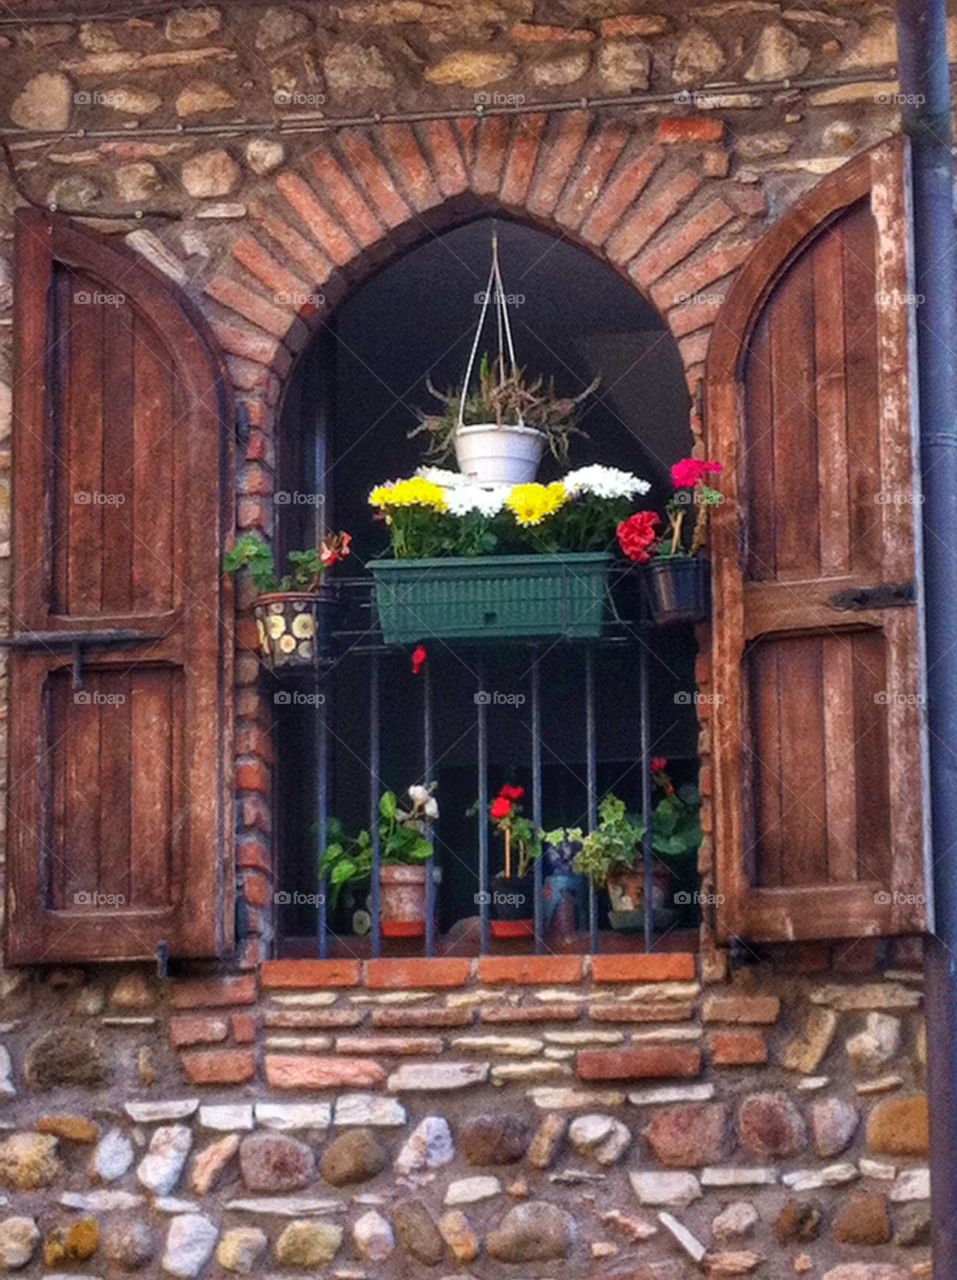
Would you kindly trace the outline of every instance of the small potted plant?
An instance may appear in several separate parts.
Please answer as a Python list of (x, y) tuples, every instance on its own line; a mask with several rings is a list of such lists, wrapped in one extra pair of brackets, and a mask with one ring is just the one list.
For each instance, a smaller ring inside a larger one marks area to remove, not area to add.
[(618, 539), (621, 550), (634, 563), (647, 564), (652, 611), (655, 620), (659, 625), (700, 621), (707, 616), (709, 601), (708, 563), (702, 553), (709, 509), (722, 501), (722, 494), (707, 482), (708, 477), (721, 471), (720, 463), (686, 457), (670, 468), (674, 494), (666, 507), (667, 527), (663, 535), (657, 536), (658, 517), (653, 512), (640, 512), (619, 524)]
[[(408, 789), (409, 805), (402, 809), (394, 792), (386, 791), (379, 800), (380, 867), (379, 872), (381, 934), (388, 938), (407, 938), (423, 936), (426, 915), (426, 889), (434, 848), (428, 833), (429, 824), (438, 817), (438, 806), (434, 796), (434, 786), (417, 784)], [(330, 905), (334, 908), (343, 887), (362, 885), (372, 877), (372, 840), (368, 830), (362, 829), (351, 839), (345, 837), (339, 823), (329, 824), (334, 838), (327, 845), (320, 859), (318, 875), (330, 885)]]
[(280, 577), (276, 571), (272, 549), (258, 534), (244, 534), (224, 556), (223, 569), (233, 574), (245, 569), (259, 593), (254, 608), (261, 658), (266, 667), (275, 672), (309, 668), (317, 661), (329, 661), (333, 651), (333, 634), (338, 620), (338, 594), (324, 579), (329, 570), (348, 555), (351, 534), (324, 535), (315, 548), (288, 552), (290, 572)]
[(427, 389), (444, 406), (441, 414), (424, 414), (411, 436), (423, 432), (430, 438), (425, 458), (432, 462), (443, 462), (454, 454), (462, 474), (479, 484), (520, 484), (534, 481), (545, 447), (558, 462), (567, 461), (571, 435), (579, 433), (574, 421), (579, 404), (598, 387), (597, 379), (575, 397), (557, 396), (553, 379), (546, 384), (544, 377), (531, 377), (513, 363), (508, 369), (503, 353), (492, 359), (486, 352), (480, 359), (476, 389), (439, 391), (429, 380)]
[(570, 940), (583, 923), (585, 877), (575, 869), (575, 861), (582, 848), (584, 837), (581, 827), (555, 829), (541, 833), (545, 873), (543, 885), (544, 920), (546, 932), (558, 940)]
[(504, 870), (491, 878), (491, 934), (498, 940), (532, 935), (534, 929), (533, 916), (534, 889), (533, 864), (541, 855), (542, 845), (530, 820), (523, 815), (520, 802), (524, 794), (524, 788), (505, 784), (490, 804), (489, 817), (495, 830), (504, 838)]

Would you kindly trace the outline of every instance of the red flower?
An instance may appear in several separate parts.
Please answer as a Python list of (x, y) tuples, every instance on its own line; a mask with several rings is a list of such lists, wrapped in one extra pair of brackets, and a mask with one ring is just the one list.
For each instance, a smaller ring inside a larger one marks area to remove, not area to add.
[(661, 757), (653, 757), (650, 763), (651, 771), (654, 773), (664, 772), (667, 768), (668, 763), (667, 758)]
[(523, 787), (506, 784), (500, 789), (499, 796), (511, 800), (520, 800), (525, 794)]
[(709, 474), (719, 474), (722, 469), (721, 464), (714, 461), (685, 458), (673, 465), (671, 469), (671, 476), (672, 484), (675, 489), (688, 488), (693, 488)]
[(655, 529), (660, 522), (658, 514), (648, 511), (640, 511), (617, 525), (617, 536), (620, 548), (627, 558), (637, 563), (647, 563), (651, 558), (651, 551), (656, 541)]
[(412, 673), (415, 677), (420, 673), (427, 659), (427, 652), (424, 646), (418, 644), (413, 651), (411, 657), (411, 667)]
[(511, 801), (503, 795), (499, 795), (492, 802), (489, 809), (490, 818), (497, 821), (508, 817), (511, 812)]

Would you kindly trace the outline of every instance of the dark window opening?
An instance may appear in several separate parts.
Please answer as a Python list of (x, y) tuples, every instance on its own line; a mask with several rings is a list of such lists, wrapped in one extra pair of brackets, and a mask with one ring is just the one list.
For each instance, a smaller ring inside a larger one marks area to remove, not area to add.
[[(317, 944), (317, 815), (321, 803), (349, 829), (369, 825), (373, 714), (377, 719), (381, 786), (402, 793), (410, 784), (435, 780), (441, 817), (433, 830), (440, 881), (435, 888), (436, 951), (472, 954), (480, 950), (479, 843), (477, 748), (478, 697), (485, 691), (489, 797), (506, 781), (526, 788), (526, 812), (532, 814), (534, 740), (539, 746), (542, 826), (588, 826), (595, 799), (611, 789), (636, 813), (641, 807), (639, 656), (647, 657), (650, 753), (667, 758), (676, 784), (697, 781), (697, 726), (694, 704), (694, 638), (690, 628), (670, 628), (639, 642), (623, 633), (590, 647), (574, 643), (502, 646), (426, 644), (431, 699), (432, 777), (424, 778), (423, 680), (412, 675), (408, 649), (384, 652), (376, 646), (367, 588), (351, 580), (345, 594), (354, 602), (340, 660), (321, 680), (326, 728), (324, 742), (316, 731), (317, 707), (306, 698), (276, 703), (279, 931), (288, 954), (314, 954)], [(374, 484), (413, 472), (422, 460), (422, 444), (408, 437), (419, 409), (431, 408), (426, 377), (444, 389), (461, 380), (486, 278), (492, 221), (485, 217), (421, 244), (368, 280), (339, 308), (300, 359), (283, 408), (277, 489), (294, 496), (278, 508), (281, 551), (307, 543), (315, 523), (352, 532), (354, 555), (342, 576), (362, 578), (366, 560), (383, 552), (387, 540), (366, 501)], [(569, 468), (597, 461), (635, 472), (653, 485), (641, 505), (661, 509), (669, 493), (668, 468), (692, 447), (684, 373), (676, 343), (653, 308), (624, 280), (580, 249), (521, 224), (496, 222), (520, 365), (554, 378), (559, 391), (576, 394), (600, 373), (602, 386), (584, 411), (567, 468), (545, 459), (538, 478), (548, 481)], [(696, 918), (694, 858), (664, 876), (667, 891), (655, 945), (687, 947)], [(329, 954), (368, 954), (369, 937), (352, 935), (355, 913), (369, 907), (367, 886), (326, 911)], [(639, 949), (642, 933), (609, 931), (607, 894), (600, 892), (591, 906), (606, 949)], [(574, 927), (547, 939), (547, 950), (588, 950), (590, 904), (583, 898)], [(385, 953), (422, 954), (423, 939), (382, 940)], [(501, 870), (502, 844), (488, 829), (489, 874)], [(522, 938), (491, 949), (530, 950), (534, 940)], [(371, 663), (378, 665), (379, 696), (373, 713)], [(593, 693), (591, 740), (587, 692), (590, 663)], [(532, 688), (537, 667), (537, 710)]]

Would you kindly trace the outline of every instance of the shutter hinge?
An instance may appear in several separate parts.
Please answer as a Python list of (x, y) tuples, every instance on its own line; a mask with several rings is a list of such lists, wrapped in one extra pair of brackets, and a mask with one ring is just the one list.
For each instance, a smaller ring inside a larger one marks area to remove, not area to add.
[(901, 583), (884, 583), (873, 586), (850, 588), (836, 593), (829, 598), (827, 603), (832, 608), (844, 611), (854, 611), (875, 610), (913, 605), (915, 601), (915, 589), (913, 581)]

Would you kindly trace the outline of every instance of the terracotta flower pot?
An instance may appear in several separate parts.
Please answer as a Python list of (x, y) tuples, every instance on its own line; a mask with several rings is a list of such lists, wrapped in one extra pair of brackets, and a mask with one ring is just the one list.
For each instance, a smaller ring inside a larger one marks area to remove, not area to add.
[(502, 939), (530, 936), (534, 931), (533, 911), (534, 879), (532, 872), (521, 878), (498, 875), (491, 878), (490, 931), (493, 938)]
[[(607, 886), (610, 907), (609, 922), (613, 929), (623, 930), (640, 929), (644, 923), (644, 873), (641, 867), (615, 873), (609, 876)], [(675, 914), (670, 905), (672, 878), (666, 866), (657, 861), (653, 863), (653, 901), (656, 921), (663, 924)]]
[(426, 890), (428, 863), (411, 865), (398, 864), (382, 866), (379, 875), (381, 930), (382, 936), (389, 938), (405, 938), (423, 936), (426, 910)]
[(338, 596), (333, 586), (322, 586), (314, 593), (277, 592), (259, 595), (254, 610), (262, 661), (269, 670), (276, 672), (303, 670), (329, 660), (333, 649), (333, 633), (338, 623), (339, 607)]

